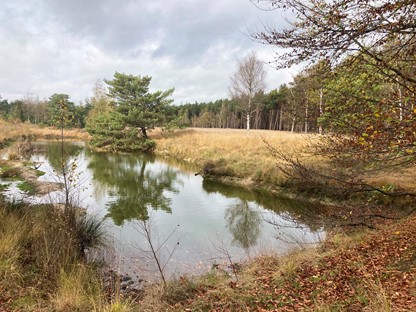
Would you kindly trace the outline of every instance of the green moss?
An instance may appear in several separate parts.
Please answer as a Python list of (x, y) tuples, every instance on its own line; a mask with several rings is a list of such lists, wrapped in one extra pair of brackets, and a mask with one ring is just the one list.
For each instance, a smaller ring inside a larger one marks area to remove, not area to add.
[(21, 191), (26, 192), (30, 194), (34, 194), (36, 190), (35, 186), (28, 182), (24, 181), (20, 183), (17, 186)]
[(36, 169), (35, 172), (38, 177), (40, 177), (46, 174), (46, 172), (39, 170)]
[(0, 184), (0, 191), (3, 191), (8, 189), (9, 185), (10, 184)]
[(5, 165), (5, 166), (0, 167), (0, 178), (16, 178), (19, 174), (20, 173), (18, 168), (16, 168)]

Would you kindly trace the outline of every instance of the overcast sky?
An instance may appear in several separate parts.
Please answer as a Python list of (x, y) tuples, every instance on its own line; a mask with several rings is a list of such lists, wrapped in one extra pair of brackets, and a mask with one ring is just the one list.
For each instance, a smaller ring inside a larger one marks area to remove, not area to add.
[[(248, 29), (267, 24), (279, 25), (283, 23), (282, 15), (277, 11), (267, 12), (259, 10), (248, 0), (0, 0), (0, 94), (3, 99), (13, 100), (31, 94), (43, 99), (55, 93), (66, 93), (77, 103), (91, 96), (95, 81), (105, 78), (111, 79), (115, 71), (131, 74), (152, 76), (151, 91), (175, 88), (173, 99), (176, 104), (198, 101), (208, 101), (227, 97), (231, 74), (236, 70), (236, 60), (255, 50), (260, 59), (266, 62), (273, 60), (273, 52), (270, 47), (252, 41), (248, 35)], [(266, 65), (267, 75), (267, 91), (276, 88), (282, 83), (290, 81), (294, 71), (278, 70)]]

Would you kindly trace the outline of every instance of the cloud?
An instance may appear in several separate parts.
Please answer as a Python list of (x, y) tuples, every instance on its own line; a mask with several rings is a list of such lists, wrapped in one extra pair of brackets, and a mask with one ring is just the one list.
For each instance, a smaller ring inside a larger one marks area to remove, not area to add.
[[(275, 16), (257, 9), (247, 0), (173, 0), (169, 1), (113, 0), (7, 0), (0, 10), (0, 39), (2, 43), (0, 50), (0, 72), (8, 74), (0, 76), (0, 94), (4, 97), (16, 98), (28, 93), (36, 94), (43, 98), (55, 93), (68, 93), (76, 103), (91, 95), (91, 91), (97, 79), (111, 78), (116, 71), (140, 75), (149, 75), (153, 77), (151, 86), (154, 90), (175, 87), (174, 99), (176, 103), (213, 100), (226, 97), (230, 76), (235, 69), (236, 59), (243, 57), (254, 49), (261, 58), (272, 60), (272, 52), (269, 47), (255, 43), (245, 34), (250, 27)], [(269, 89), (275, 88), (280, 83), (290, 80), (290, 72), (278, 72), (268, 67)]]

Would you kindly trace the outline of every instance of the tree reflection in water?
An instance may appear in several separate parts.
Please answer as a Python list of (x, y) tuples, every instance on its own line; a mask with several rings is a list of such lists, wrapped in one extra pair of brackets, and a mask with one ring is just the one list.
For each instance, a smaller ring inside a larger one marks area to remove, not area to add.
[(232, 206), (228, 208), (225, 214), (225, 218), (227, 223), (227, 227), (232, 235), (234, 243), (243, 248), (246, 249), (256, 245), (258, 239), (260, 234), (260, 228), (261, 218), (259, 212), (251, 208), (248, 201), (244, 200), (240, 200), (237, 204)]
[(124, 221), (139, 220), (145, 220), (149, 219), (148, 209), (161, 210), (171, 213), (171, 199), (165, 196), (165, 191), (177, 192), (173, 184), (177, 178), (177, 173), (168, 167), (158, 168), (158, 170), (147, 170), (147, 166), (154, 163), (154, 158), (148, 155), (143, 155), (141, 158), (136, 155), (114, 155), (103, 153), (91, 153), (88, 168), (93, 172), (93, 181), (106, 188), (112, 199), (108, 204), (108, 212), (107, 217), (111, 217), (116, 225), (123, 225)]
[[(79, 154), (82, 151), (83, 147), (78, 145), (72, 144), (65, 144), (63, 150), (60, 143), (50, 143), (46, 145), (46, 156), (49, 163), (57, 174), (62, 174), (62, 165), (66, 168), (70, 166), (70, 162), (75, 160), (75, 159)], [(62, 154), (63, 151), (63, 156)]]

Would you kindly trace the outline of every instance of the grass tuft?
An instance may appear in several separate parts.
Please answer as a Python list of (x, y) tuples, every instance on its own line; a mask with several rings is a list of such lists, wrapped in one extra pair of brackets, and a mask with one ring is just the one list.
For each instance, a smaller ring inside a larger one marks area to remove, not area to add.
[(64, 311), (130, 311), (126, 308), (133, 303), (116, 296), (112, 301), (108, 301), (103, 288), (100, 272), (93, 266), (85, 262), (83, 251), (79, 248), (101, 246), (103, 239), (103, 231), (101, 222), (85, 214), (78, 214), (75, 228), (69, 227), (66, 217), (61, 210), (49, 205), (39, 206), (28, 206), (22, 203), (9, 204), (0, 199), (0, 310), (39, 311), (43, 310)]

